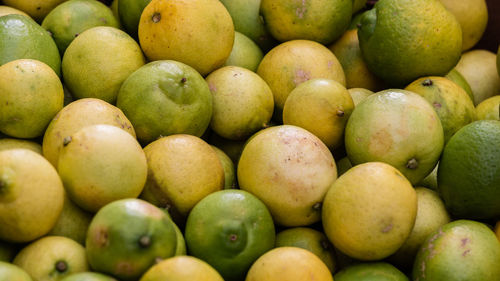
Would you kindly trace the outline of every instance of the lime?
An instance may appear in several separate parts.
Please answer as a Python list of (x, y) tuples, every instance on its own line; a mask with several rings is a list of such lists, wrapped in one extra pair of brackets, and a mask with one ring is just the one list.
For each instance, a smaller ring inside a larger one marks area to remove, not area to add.
[(375, 262), (373, 263), (363, 263), (350, 266), (340, 271), (334, 275), (334, 280), (337, 281), (409, 281), (408, 277), (391, 264), (384, 262)]
[(160, 262), (153, 266), (141, 277), (140, 281), (156, 281), (160, 280), (167, 281), (191, 281), (195, 280), (214, 281), (225, 281), (215, 269), (205, 262), (197, 258), (190, 256), (179, 256), (177, 257), (173, 257)]
[(476, 111), (478, 121), (479, 120), (500, 120), (500, 95), (496, 95), (496, 96), (491, 97), (483, 101), (476, 106)]
[(262, 51), (254, 41), (243, 34), (238, 32), (235, 32), (234, 44), (231, 52), (227, 60), (225, 61), (224, 66), (237, 66), (245, 68), (254, 72), (256, 72), (257, 68), (263, 57)]

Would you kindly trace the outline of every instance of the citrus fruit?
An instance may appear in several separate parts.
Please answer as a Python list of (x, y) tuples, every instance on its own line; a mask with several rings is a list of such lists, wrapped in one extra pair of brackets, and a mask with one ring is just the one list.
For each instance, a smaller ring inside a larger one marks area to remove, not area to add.
[(422, 76), (437, 76), (446, 74), (455, 66), (460, 58), (462, 47), (462, 35), (460, 25), (453, 15), (438, 1), (434, 0), (379, 0), (374, 7), (363, 15), (358, 32), (360, 49), (369, 69), (389, 85), (394, 86), (404, 85)]
[(85, 30), (74, 39), (65, 51), (62, 62), (62, 68), (65, 84), (75, 98), (98, 98), (113, 104), (116, 102), (116, 98), (121, 85), (130, 74), (139, 68), (146, 62), (139, 46), (131, 37), (124, 32), (114, 27), (106, 26), (99, 26)]
[(342, 85), (334, 80), (317, 78), (309, 80), (301, 84), (291, 91), (285, 103), (283, 110), (283, 123), (302, 127), (317, 136), (325, 145), (331, 149), (336, 148), (343, 144), (344, 131), (345, 125), (350, 115), (354, 108), (354, 103), (346, 88)]
[(120, 27), (120, 29), (122, 28), (122, 24), (120, 18), (118, 10), (118, 0), (113, 0), (110, 6), (109, 6), (112, 11), (114, 16), (118, 23)]
[(122, 280), (138, 280), (142, 274), (154, 265), (156, 261), (174, 256), (177, 244), (174, 224), (164, 211), (145, 201), (138, 199), (122, 199), (108, 204), (99, 210), (91, 221), (86, 240), (86, 250), (89, 263), (94, 271), (112, 275)]
[(330, 185), (335, 181), (337, 174), (335, 162), (331, 153), (321, 140), (306, 130), (292, 125), (282, 125), (261, 130), (248, 140), (240, 157), (237, 169), (237, 177), (240, 188), (257, 196), (269, 209), (273, 217), (274, 222), (283, 226), (302, 226), (311, 224), (320, 220), (322, 201)]
[(307, 250), (296, 247), (279, 247), (267, 252), (256, 260), (254, 264), (251, 267), (246, 277), (245, 281), (268, 281), (277, 280), (300, 281), (306, 280), (329, 281), (333, 281), (332, 274), (324, 263), (314, 254)]
[(410, 91), (395, 89), (389, 89), (370, 95), (354, 109), (347, 123), (345, 131), (345, 146), (348, 157), (354, 165), (372, 161), (380, 161), (392, 165), (404, 174), (412, 184), (417, 183), (431, 172), (439, 159), (443, 146), (444, 139), (442, 126), (437, 114), (429, 103), (422, 97)]
[(439, 0), (455, 17), (458, 21), (461, 27), (462, 33), (462, 51), (470, 49), (481, 39), (487, 26), (488, 20), (488, 10), (485, 0), (465, 0), (460, 1), (446, 0)]
[(234, 44), (231, 52), (227, 60), (225, 61), (224, 66), (237, 66), (245, 68), (254, 72), (256, 72), (259, 64), (263, 57), (262, 51), (256, 43), (249, 38), (243, 34), (239, 32), (235, 32)]
[(495, 226), (494, 230), (497, 237), (500, 242), (500, 221), (496, 221), (498, 222), (495, 225)]
[(141, 277), (140, 281), (156, 281), (160, 280), (167, 281), (190, 281), (194, 280), (215, 281), (222, 281), (224, 280), (217, 271), (205, 262), (197, 258), (190, 256), (179, 256), (167, 259), (158, 263), (152, 267)]
[(263, 18), (267, 28), (273, 37), (282, 42), (297, 39), (303, 39), (316, 41), (323, 44), (328, 44), (339, 38), (346, 29), (350, 23), (353, 5), (353, 1), (339, 0), (293, 1), (281, 0), (261, 0), (260, 12)]
[(90, 0), (69, 0), (55, 7), (44, 19), (41, 25), (44, 28), (50, 33), (58, 48), (62, 56), (68, 46), (79, 34), (88, 29), (97, 26), (110, 26), (118, 28), (119, 25), (112, 12), (109, 7), (98, 1)]
[(462, 127), (476, 120), (476, 113), (474, 105), (472, 101), (461, 87), (444, 77), (431, 76), (429, 77), (422, 77), (414, 81), (405, 88), (405, 90), (409, 90), (422, 96), (432, 105), (440, 120), (444, 131), (444, 141), (447, 142), (452, 135)]
[(10, 6), (23, 11), (30, 15), (34, 19), (40, 23), (48, 13), (58, 5), (67, 0), (3, 0), (2, 2), (6, 5)]
[(121, 1), (116, 0), (117, 4), (116, 5), (119, 18), (125, 29), (129, 35), (136, 39), (138, 38), (138, 27), (140, 18), (142, 13), (144, 9), (152, 0), (119, 0)]
[(77, 273), (71, 274), (64, 278), (59, 281), (117, 281), (117, 280), (113, 278), (103, 274), (94, 272), (79, 272), (81, 273)]
[(474, 95), (470, 86), (463, 76), (463, 75), (454, 68), (444, 76), (458, 85), (465, 90), (472, 101), (474, 101)]
[(120, 109), (102, 100), (93, 98), (85, 98), (73, 102), (64, 107), (52, 120), (49, 124), (45, 132), (42, 143), (43, 155), (54, 167), (57, 167), (60, 150), (62, 149), (65, 139), (75, 133), (80, 129), (89, 125), (104, 124), (112, 125), (121, 128), (126, 131), (135, 138), (135, 131), (130, 122)]
[(20, 138), (33, 138), (42, 135), (49, 123), (59, 110), (63, 109), (64, 95), (62, 84), (59, 78), (53, 70), (47, 65), (40, 61), (28, 59), (18, 59), (0, 66), (0, 91), (2, 94), (0, 97), (0, 131), (10, 136)]
[(325, 264), (332, 273), (336, 270), (334, 251), (333, 245), (329, 242), (327, 237), (321, 232), (312, 228), (304, 227), (297, 227), (293, 228), (288, 228), (277, 233), (275, 247), (299, 247), (310, 251), (319, 257)]
[(243, 190), (225, 190), (210, 194), (197, 203), (188, 216), (185, 229), (185, 238), (189, 254), (205, 261), (217, 270), (225, 280), (242, 280), (253, 262), (260, 256), (274, 247), (275, 239), (275, 231), (272, 218), (267, 208), (257, 197)]
[(412, 275), (414, 280), (426, 281), (431, 280), (468, 280), (473, 281), (500, 280), (500, 267), (497, 266), (500, 262), (500, 244), (492, 230), (485, 225), (479, 222), (467, 220), (457, 220), (444, 225), (437, 230), (430, 234), (420, 248), (415, 260)]
[(272, 116), (274, 107), (273, 94), (266, 82), (257, 74), (247, 69), (235, 66), (227, 66), (216, 70), (207, 76), (206, 80), (208, 84), (213, 97), (213, 112), (210, 124), (211, 129), (216, 133), (224, 138), (238, 140), (243, 140), (259, 130), (267, 126)]
[(134, 72), (125, 80), (118, 93), (117, 105), (131, 121), (139, 139), (142, 143), (147, 144), (162, 136), (166, 136), (174, 134), (191, 134), (197, 136), (201, 136), (208, 126), (212, 115), (212, 96), (207, 84), (201, 75), (191, 67), (181, 62), (161, 60), (148, 63)]
[(139, 22), (138, 33), (140, 44), (142, 49), (149, 60), (175, 60), (191, 66), (204, 76), (223, 65), (229, 56), (234, 42), (234, 26), (230, 15), (222, 3), (217, 0), (199, 0), (191, 1), (175, 0), (171, 1), (153, 0), (144, 8)]
[(367, 0), (354, 0), (353, 3), (352, 15), (364, 8), (367, 2)]
[[(237, 184), (235, 175), (236, 173), (233, 161), (229, 158), (229, 157), (224, 151), (220, 149), (215, 146), (211, 145), (212, 147), (215, 151), (222, 165), (224, 172), (224, 189), (233, 189), (237, 187)], [(0, 143), (1, 145), (1, 140)]]
[(69, 199), (66, 194), (64, 201), (63, 209), (57, 221), (54, 226), (47, 235), (56, 236), (62, 236), (70, 238), (79, 243), (84, 245), (88, 227), (92, 218), (91, 214), (84, 211)]
[(357, 105), (363, 100), (370, 95), (374, 93), (373, 91), (367, 89), (361, 88), (350, 88), (352, 89), (348, 89), (349, 94), (350, 94), (355, 106)]
[(221, 2), (226, 8), (232, 18), (235, 30), (247, 36), (255, 42), (261, 48), (266, 52), (273, 48), (278, 43), (271, 35), (266, 27), (266, 25), (260, 11), (261, 0), (220, 0)]
[(30, 18), (22, 15), (12, 14), (0, 17), (0, 42), (3, 42), (0, 46), (0, 66), (8, 62), (19, 59), (34, 59), (43, 62), (52, 68), (59, 77), (61, 73), (61, 59), (57, 47), (55, 43), (47, 31)]
[(363, 59), (359, 45), (358, 34), (357, 28), (348, 30), (337, 40), (328, 47), (335, 54), (342, 66), (346, 77), (346, 88), (365, 88), (374, 91), (378, 91), (384, 88), (383, 82), (371, 72)]
[(416, 193), (411, 184), (398, 170), (387, 164), (380, 162), (369, 162), (354, 166), (338, 178), (332, 185), (325, 197), (322, 210), (322, 222), (325, 233), (331, 242), (341, 251), (351, 257), (361, 260), (378, 260), (386, 257), (397, 251), (403, 244), (410, 234), (414, 224), (417, 212), (417, 198)]
[(27, 272), (21, 268), (17, 266), (10, 263), (0, 261), (0, 281), (33, 281), (33, 280)]
[(164, 207), (169, 211), (175, 221), (184, 221), (190, 210), (203, 198), (209, 194), (223, 189), (224, 185), (224, 171), (216, 153), (209, 144), (197, 137), (189, 135), (178, 134), (158, 139), (144, 148), (148, 167), (148, 178), (144, 190), (151, 193), (159, 206)]
[(316, 42), (307, 40), (293, 40), (280, 44), (267, 53), (262, 60), (257, 70), (257, 74), (263, 78), (269, 86), (273, 93), (275, 106), (278, 110), (275, 114), (281, 115), (281, 111), (290, 92), (298, 85), (308, 80), (315, 78), (322, 78), (334, 80), (345, 86), (345, 77), (344, 72), (340, 63), (333, 53), (326, 47)]
[(213, 145), (224, 151), (233, 162), (236, 166), (237, 164), (240, 156), (246, 142), (246, 140), (244, 141), (238, 141), (226, 139), (220, 136), (215, 133), (211, 133), (208, 139), (208, 142)]
[(5, 241), (18, 242), (29, 242), (48, 233), (55, 224), (63, 208), (64, 192), (63, 185), (55, 169), (51, 166), (49, 162), (39, 154), (26, 149), (12, 149), (10, 150), (0, 151), (0, 226), (0, 239)]
[(423, 179), (414, 186), (421, 186), (426, 187), (432, 190), (436, 191), (437, 189), (437, 173), (439, 165), (439, 162), (432, 171), (431, 173), (430, 173)]
[(340, 271), (334, 275), (334, 280), (337, 281), (409, 281), (408, 277), (391, 264), (384, 262), (375, 262), (373, 263), (362, 263), (349, 266)]
[(4, 139), (0, 139), (0, 151), (10, 149), (18, 148), (22, 148), (30, 150), (39, 154), (42, 154), (42, 148), (40, 144), (36, 142), (28, 140), (9, 138), (2, 138)]
[(101, 124), (84, 127), (64, 140), (58, 163), (58, 171), (70, 199), (83, 209), (90, 212), (95, 212), (108, 203), (119, 199), (137, 197), (143, 189), (147, 175), (147, 164), (145, 155), (139, 143), (127, 132), (114, 126)]
[(500, 77), (500, 45), (499, 48), (497, 52), (497, 56), (496, 61), (497, 71)]
[(22, 11), (12, 7), (3, 5), (0, 5), (0, 16), (2, 16), (12, 14), (16, 14), (23, 15), (29, 17), (30, 17), (29, 15)]
[(396, 253), (391, 256), (390, 260), (401, 268), (410, 269), (412, 268), (414, 258), (422, 244), (429, 235), (440, 227), (451, 221), (450, 217), (446, 209), (442, 200), (436, 192), (427, 188), (421, 187), (415, 188), (417, 196), (417, 213), (415, 223), (409, 236), (402, 246), (398, 249)]
[(500, 95), (496, 95), (496, 96), (491, 97), (483, 101), (476, 106), (476, 111), (478, 121), (479, 120), (500, 120)]
[(462, 56), (455, 69), (466, 79), (472, 90), (474, 97), (474, 104), (477, 105), (484, 100), (492, 96), (500, 94), (500, 77), (497, 70), (496, 63), (496, 56), (492, 51), (477, 49), (476, 50), (466, 51)]
[(339, 176), (343, 174), (351, 168), (353, 167), (353, 166), (348, 157), (346, 156), (337, 161), (336, 162), (337, 169), (338, 173)]
[(59, 236), (46, 236), (31, 243), (22, 249), (16, 256), (13, 261), (14, 264), (24, 269), (35, 280), (57, 281), (72, 273), (85, 271), (89, 270), (85, 249), (83, 246), (71, 239)]
[(438, 190), (448, 210), (453, 217), (478, 219), (497, 218), (500, 214), (500, 168), (498, 161), (500, 154), (500, 148), (498, 144), (500, 140), (500, 121), (494, 120), (481, 120), (472, 123), (459, 130), (449, 141), (445, 146), (438, 169)]

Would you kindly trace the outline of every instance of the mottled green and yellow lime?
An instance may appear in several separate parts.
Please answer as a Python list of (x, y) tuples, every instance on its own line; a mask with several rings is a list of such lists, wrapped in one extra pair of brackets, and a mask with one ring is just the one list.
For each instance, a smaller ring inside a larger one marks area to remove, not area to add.
[(38, 22), (42, 22), (42, 21), (47, 14), (58, 5), (67, 0), (3, 0), (3, 4), (10, 6), (23, 11), (28, 14), (34, 19)]
[(109, 276), (100, 273), (94, 272), (81, 272), (77, 273), (71, 274), (64, 278), (59, 281), (117, 281), (117, 280)]
[(378, 91), (384, 88), (382, 81), (371, 72), (368, 68), (363, 57), (359, 46), (358, 33), (358, 29), (352, 29), (346, 31), (339, 39), (329, 46), (329, 49), (335, 54), (342, 66), (346, 77), (346, 88), (364, 88), (373, 91)]
[(51, 67), (59, 77), (61, 74), (61, 59), (55, 43), (47, 31), (30, 18), (22, 15), (13, 14), (0, 17), (0, 42), (3, 42), (0, 46), (0, 66), (8, 62), (19, 59), (34, 59), (45, 63)]
[(191, 66), (204, 76), (223, 65), (229, 56), (234, 42), (234, 26), (230, 14), (219, 0), (196, 0), (192, 1), (176, 0), (171, 1), (153, 0), (144, 8), (139, 22), (138, 33), (140, 44), (142, 49), (149, 60), (175, 60)]
[(434, 0), (381, 0), (376, 3), (374, 8), (363, 14), (358, 32), (360, 48), (369, 69), (376, 75), (385, 81), (388, 85), (400, 87), (422, 76), (439, 76), (448, 73), (457, 63), (460, 58), (462, 47), (462, 34), (460, 25), (453, 15), (438, 1)]
[(27, 272), (21, 268), (17, 266), (10, 263), (0, 261), (0, 275), (2, 279), (0, 279), (0, 280), (5, 281), (33, 281), (33, 280)]
[(63, 185), (56, 170), (50, 164), (50, 163), (39, 154), (26, 149), (12, 149), (10, 150), (0, 151), (0, 224), (3, 226), (0, 229), (0, 239), (13, 242), (28, 242), (47, 234), (55, 224), (63, 208), (64, 194), (64, 190)]
[(349, 256), (361, 260), (379, 260), (392, 254), (400, 248), (410, 234), (414, 224), (417, 213), (417, 195), (410, 182), (396, 168), (381, 162), (368, 162), (353, 167), (337, 179), (328, 191), (323, 202), (322, 215), (323, 228), (328, 238), (336, 247)]
[(309, 280), (326, 281), (333, 281), (332, 274), (324, 263), (316, 255), (309, 251), (298, 247), (278, 247), (262, 255), (251, 267), (246, 277), (245, 281), (272, 281), (280, 279), (280, 280), (297, 281)]
[(465, 52), (456, 66), (456, 70), (461, 73), (471, 87), (474, 97), (474, 103), (476, 106), (484, 100), (490, 97), (500, 94), (500, 77), (498, 74), (496, 62), (496, 55), (492, 51), (476, 49)]
[(245, 191), (233, 189), (216, 192), (209, 195), (202, 199), (190, 212), (186, 223), (185, 232), (186, 243), (190, 254), (205, 261), (215, 268), (225, 280), (242, 280), (255, 260), (275, 246), (275, 228), (271, 215), (263, 202), (253, 195)]
[(463, 0), (459, 1), (449, 0), (439, 0), (455, 17), (458, 21), (461, 27), (462, 33), (462, 51), (468, 50), (475, 46), (477, 42), (481, 39), (487, 26), (488, 20), (488, 8), (485, 0)]
[(223, 189), (224, 185), (224, 171), (216, 153), (209, 144), (197, 137), (183, 134), (177, 134), (158, 139), (144, 148), (148, 164), (148, 178), (145, 186), (145, 190), (149, 190), (155, 197), (161, 207), (166, 207), (169, 211), (175, 220), (185, 220), (190, 210), (202, 199), (209, 194)]
[(29, 59), (19, 59), (0, 66), (0, 102), (0, 131), (7, 135), (18, 138), (34, 138), (43, 134), (49, 123), (56, 114), (63, 108), (64, 96), (63, 86), (59, 78), (53, 70), (47, 65), (41, 61)]
[(33, 141), (20, 139), (8, 138), (2, 138), (4, 139), (0, 139), (0, 151), (5, 150), (18, 148), (22, 148), (30, 150), (39, 154), (42, 154), (42, 146), (38, 143)]
[(500, 120), (500, 95), (496, 95), (496, 96), (491, 97), (483, 101), (476, 106), (476, 111), (478, 121), (479, 120)]
[(87, 260), (85, 248), (81, 245), (73, 240), (65, 237), (57, 236), (46, 236), (33, 242), (24, 248), (18, 253), (13, 261), (14, 264), (24, 269), (34, 280), (57, 281), (73, 273), (81, 272), (90, 270)]
[(415, 93), (409, 91), (396, 89), (389, 89), (370, 95), (354, 109), (347, 123), (345, 131), (345, 146), (348, 157), (354, 165), (366, 162), (378, 161), (387, 163), (393, 166), (403, 173), (413, 185), (417, 183), (430, 173), (439, 159), (444, 143), (444, 135), (442, 126), (437, 114), (427, 100)]
[(420, 95), (426, 99), (433, 107), (437, 114), (441, 122), (444, 133), (444, 139), (445, 143), (462, 127), (476, 120), (476, 113), (474, 105), (472, 101), (461, 87), (447, 78), (434, 76), (427, 77), (422, 77), (416, 80), (407, 86), (405, 90), (411, 91)]
[(70, 199), (83, 209), (90, 212), (96, 212), (105, 205), (113, 201), (125, 198), (136, 198), (141, 192), (147, 179), (147, 164), (145, 155), (137, 140), (125, 131), (115, 126), (99, 124), (85, 127), (65, 139), (59, 155), (58, 171)]
[(459, 130), (449, 141), (444, 148), (438, 168), (438, 190), (450, 214), (456, 218), (479, 219), (496, 219), (500, 214), (500, 205), (497, 200), (500, 196), (500, 167), (497, 162), (500, 157), (500, 148), (498, 144), (500, 140), (500, 120), (479, 120), (468, 125)]
[(207, 76), (206, 80), (208, 84), (213, 97), (213, 112), (210, 123), (210, 128), (216, 133), (224, 138), (236, 140), (244, 140), (259, 130), (266, 127), (271, 119), (273, 113), (274, 107), (273, 93), (267, 83), (257, 74), (247, 69), (235, 66), (227, 66), (216, 70)]
[(306, 130), (292, 125), (282, 125), (268, 128), (260, 131), (248, 140), (240, 157), (237, 169), (237, 176), (240, 188), (255, 195), (266, 204), (270, 211), (276, 224), (287, 226), (302, 226), (311, 224), (320, 220), (321, 211), (321, 204), (328, 189), (337, 177), (336, 165), (332, 154), (319, 138)]
[(350, 94), (355, 106), (356, 106), (363, 100), (370, 95), (374, 93), (373, 91), (367, 89), (361, 88), (350, 88), (352, 89), (348, 89), (349, 94)]
[(30, 17), (29, 15), (22, 11), (18, 9), (8, 6), (4, 5), (0, 5), (0, 16), (2, 16), (12, 14), (16, 14), (23, 15), (29, 17)]
[(225, 281), (215, 269), (205, 262), (197, 258), (190, 256), (178, 256), (161, 261), (152, 267), (141, 277), (140, 281), (190, 281), (194, 280), (213, 281)]
[(347, 84), (346, 83), (344, 72), (340, 63), (333, 53), (326, 47), (316, 42), (307, 40), (293, 40), (280, 44), (267, 53), (262, 60), (257, 70), (257, 74), (261, 76), (269, 86), (273, 92), (275, 107), (281, 111), (290, 92), (298, 85), (308, 80), (315, 78), (333, 79), (343, 85)]
[(351, 265), (343, 269), (334, 275), (334, 280), (337, 281), (409, 281), (408, 277), (394, 266), (386, 262), (374, 262), (372, 263), (362, 263)]
[(201, 75), (193, 68), (183, 63), (170, 60), (161, 60), (148, 63), (131, 74), (125, 81), (119, 91), (116, 104), (131, 121), (137, 134), (137, 138), (145, 145), (161, 137), (176, 134), (190, 134), (200, 137), (209, 125), (213, 110), (212, 97), (208, 85)]
[(354, 108), (354, 103), (346, 88), (338, 82), (328, 79), (311, 79), (301, 84), (291, 91), (285, 103), (283, 111), (283, 123), (304, 128), (319, 138), (328, 148), (333, 149), (340, 147), (343, 143), (345, 125)]
[(471, 88), (469, 84), (465, 79), (462, 74), (455, 69), (457, 68), (454, 68), (444, 76), (458, 85), (465, 90), (472, 101), (474, 101), (474, 95)]
[(455, 220), (441, 227), (429, 235), (426, 240), (422, 245), (415, 259), (412, 275), (413, 280), (427, 281), (436, 280), (474, 280), (481, 281), (498, 280), (500, 277), (500, 267), (497, 266), (500, 262), (500, 245), (493, 231), (488, 227), (480, 222), (467, 220)]
[(120, 87), (127, 77), (145, 63), (145, 59), (137, 42), (124, 32), (114, 27), (104, 26), (98, 26), (86, 30), (76, 37), (67, 48), (62, 61), (62, 71), (65, 83), (75, 99), (86, 98), (98, 98), (110, 103), (115, 104)]
[(93, 27), (100, 26), (110, 26), (119, 28), (119, 24), (109, 7), (98, 1), (88, 0), (70, 0), (55, 7), (44, 19), (41, 25), (44, 28), (50, 33), (58, 48), (62, 56), (72, 40), (84, 31)]
[(321, 232), (312, 228), (304, 227), (298, 227), (294, 228), (290, 228), (280, 231), (276, 236), (276, 247), (299, 247), (310, 251), (319, 257), (325, 264), (332, 273), (336, 271), (336, 265), (333, 245), (328, 240), (324, 233)]
[(442, 226), (451, 221), (451, 219), (445, 207), (443, 202), (438, 193), (430, 189), (422, 187), (415, 188), (417, 196), (417, 203), (418, 203), (416, 219), (411, 233), (403, 245), (399, 248), (397, 252), (390, 257), (390, 261), (397, 265), (408, 269), (412, 267), (414, 259), (420, 247), (428, 236)]
[[(229, 157), (224, 151), (213, 145), (211, 145), (212, 147), (215, 151), (222, 165), (224, 172), (224, 189), (232, 189), (237, 187), (236, 174), (236, 172), (233, 161)], [(1, 144), (1, 139), (0, 142)]]
[(45, 132), (42, 145), (43, 155), (54, 167), (57, 167), (60, 151), (63, 147), (64, 139), (72, 135), (82, 128), (92, 125), (101, 124), (106, 124), (115, 126), (121, 128), (126, 131), (135, 138), (135, 131), (130, 122), (120, 109), (102, 100), (93, 98), (85, 98), (73, 102), (64, 107), (53, 119), (49, 124)]
[(324, 44), (329, 44), (340, 37), (349, 25), (353, 7), (353, 0), (328, 0), (308, 1), (304, 0), (300, 1), (276, 0), (261, 0), (260, 11), (267, 28), (274, 38), (282, 42), (299, 39), (311, 40)]
[(259, 65), (263, 57), (263, 53), (257, 44), (248, 37), (243, 34), (239, 32), (235, 32), (234, 44), (231, 52), (227, 60), (225, 61), (224, 66), (237, 66), (245, 68), (254, 72), (256, 72)]
[(54, 226), (47, 235), (56, 236), (62, 236), (67, 237), (83, 245), (85, 244), (85, 240), (87, 233), (88, 227), (92, 218), (92, 214), (84, 211), (71, 201), (66, 194), (64, 201), (63, 209), (57, 221)]

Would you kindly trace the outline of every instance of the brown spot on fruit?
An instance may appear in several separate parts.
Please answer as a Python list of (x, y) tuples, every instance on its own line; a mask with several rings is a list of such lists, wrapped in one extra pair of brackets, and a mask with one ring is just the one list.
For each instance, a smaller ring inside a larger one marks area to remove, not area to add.
[(425, 86), (431, 86), (433, 85), (433, 81), (430, 79), (424, 79), (426, 80), (422, 81), (422, 85)]
[(159, 13), (154, 13), (152, 17), (152, 21), (155, 23), (158, 23), (161, 19), (161, 14)]
[(299, 69), (295, 71), (295, 76), (293, 80), (294, 84), (297, 86), (302, 83), (311, 79), (310, 73), (301, 69)]
[(391, 229), (392, 231), (393, 225), (392, 223), (388, 225), (383, 228), (382, 228), (381, 232), (384, 233), (386, 233), (390, 231)]
[(409, 160), (406, 165), (406, 168), (413, 170), (418, 168), (419, 163), (418, 162), (415, 158), (413, 158)]
[(95, 236), (94, 238), (97, 246), (101, 248), (107, 247), (109, 244), (109, 240), (108, 238), (109, 234), (107, 228), (103, 227), (101, 227), (95, 231)]
[(64, 261), (57, 261), (55, 265), (56, 272), (57, 270), (59, 273), (63, 273), (67, 271), (68, 270), (68, 266), (66, 262)]
[(67, 146), (72, 140), (72, 137), (70, 136), (68, 136), (64, 138), (63, 141), (63, 146)]
[(465, 246), (469, 241), (469, 239), (468, 238), (465, 238), (461, 239), (461, 247), (465, 247)]

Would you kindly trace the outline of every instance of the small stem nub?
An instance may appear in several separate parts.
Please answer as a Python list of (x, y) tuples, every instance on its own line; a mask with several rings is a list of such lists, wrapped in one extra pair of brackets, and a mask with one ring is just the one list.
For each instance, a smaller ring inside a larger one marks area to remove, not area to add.
[(430, 79), (424, 79), (426, 80), (422, 81), (422, 85), (425, 86), (431, 86), (433, 85), (433, 81)]
[(187, 80), (184, 76), (181, 80), (181, 83), (185, 83)]
[(161, 14), (159, 13), (154, 13), (152, 17), (152, 21), (155, 23), (158, 23), (161, 19)]
[(147, 235), (143, 236), (139, 239), (139, 246), (142, 248), (146, 248), (150, 246), (151, 244), (151, 240), (150, 236), (145, 236)]
[(58, 261), (55, 266), (55, 269), (60, 273), (65, 273), (63, 272), (67, 271), (68, 267), (67, 263), (64, 261)]
[(406, 165), (406, 168), (414, 170), (414, 169), (418, 168), (418, 161), (414, 158), (413, 158), (409, 160)]
[(232, 241), (236, 241), (238, 238), (239, 237), (235, 234), (231, 234), (229, 237), (230, 240)]
[(322, 206), (322, 203), (320, 202), (315, 203), (312, 207), (314, 209), (312, 210), (319, 211), (320, 211)]
[(70, 136), (68, 136), (64, 138), (63, 141), (63, 146), (67, 146), (72, 140), (72, 137)]
[(343, 112), (345, 111), (339, 110), (338, 109), (336, 115), (339, 117), (343, 117), (345, 113)]

